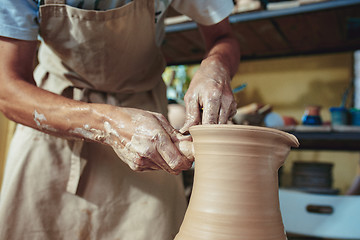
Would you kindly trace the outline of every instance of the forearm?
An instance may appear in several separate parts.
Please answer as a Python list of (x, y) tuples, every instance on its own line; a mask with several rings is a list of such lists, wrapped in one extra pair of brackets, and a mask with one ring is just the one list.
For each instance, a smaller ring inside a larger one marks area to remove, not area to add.
[(201, 64), (206, 65), (212, 62), (217, 64), (214, 66), (219, 68), (226, 72), (231, 79), (237, 72), (240, 59), (240, 52), (238, 44), (236, 39), (230, 34), (216, 41), (212, 47), (209, 50), (206, 57), (204, 59)]
[(32, 65), (36, 50), (36, 41), (25, 41), (0, 37), (0, 50), (2, 54), (0, 61), (0, 111), (13, 121), (56, 136), (73, 139), (80, 139), (102, 143), (111, 146), (119, 157), (133, 169), (139, 171), (159, 169), (163, 169), (171, 173), (178, 173), (182, 170), (187, 169), (191, 166), (192, 160), (180, 152), (181, 141), (188, 141), (188, 138), (184, 138), (171, 126), (163, 115), (133, 108), (126, 108), (103, 104), (87, 103), (70, 99), (50, 92), (37, 87), (32, 75), (33, 69)]
[(162, 169), (176, 174), (192, 165), (192, 155), (191, 148), (181, 147), (187, 145), (188, 138), (182, 136), (170, 126), (165, 117), (160, 114), (153, 113), (133, 108), (126, 108), (103, 104), (86, 103), (66, 98), (41, 89), (22, 80), (13, 80), (11, 85), (0, 89), (0, 109), (9, 119), (49, 134), (68, 139), (76, 139), (96, 142), (108, 145), (113, 148), (118, 156), (134, 170), (138, 171)]
[[(6, 117), (13, 121), (56, 136), (68, 138), (80, 138), (89, 140), (93, 140), (89, 134), (84, 134), (84, 131), (78, 131), (86, 126), (89, 126), (100, 131), (104, 130), (103, 127), (104, 118), (96, 109), (94, 105), (77, 101), (60, 96), (41, 89), (21, 79), (16, 79), (12, 78), (7, 81), (0, 90), (0, 109)], [(2, 74), (1, 78), (6, 77)]]
[[(76, 134), (71, 134), (70, 130), (78, 125), (82, 125), (81, 115), (85, 112), (89, 112), (84, 103), (79, 102), (68, 99), (49, 92), (36, 87), (33, 77), (33, 65), (38, 42), (34, 41), (25, 41), (4, 37), (0, 37), (0, 50), (2, 54), (0, 61), (0, 111), (11, 120), (24, 125), (46, 132), (65, 137), (76, 137)], [(82, 110), (77, 114), (75, 109)]]
[(207, 53), (204, 59), (201, 64), (201, 67), (206, 67), (208, 64), (213, 65), (212, 68), (217, 69), (224, 71), (228, 74), (228, 78), (232, 78), (237, 72), (240, 59), (240, 50), (237, 39), (234, 35), (230, 24), (228, 19), (224, 19), (224, 20), (214, 25), (209, 26), (199, 25), (199, 29), (204, 42)]

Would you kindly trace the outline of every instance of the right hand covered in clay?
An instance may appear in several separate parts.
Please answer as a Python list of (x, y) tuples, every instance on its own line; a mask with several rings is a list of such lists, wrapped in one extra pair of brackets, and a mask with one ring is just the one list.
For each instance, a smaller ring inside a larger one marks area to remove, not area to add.
[[(99, 137), (95, 137), (94, 141), (99, 141), (109, 145), (114, 149), (118, 156), (134, 170), (139, 171), (153, 170), (162, 169), (173, 174), (179, 174), (182, 170), (186, 170), (191, 167), (193, 160), (191, 137), (181, 135), (177, 130), (172, 127), (164, 116), (160, 114), (142, 110), (130, 108), (119, 108), (115, 107), (115, 112), (113, 108), (110, 114), (110, 118), (106, 117), (108, 120), (104, 122), (104, 127), (105, 133), (100, 133)], [(91, 131), (90, 128), (85, 131)]]

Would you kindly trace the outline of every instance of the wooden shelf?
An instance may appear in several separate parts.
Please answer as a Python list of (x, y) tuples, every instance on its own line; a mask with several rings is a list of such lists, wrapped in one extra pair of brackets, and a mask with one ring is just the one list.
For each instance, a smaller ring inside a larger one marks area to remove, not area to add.
[[(229, 19), (240, 45), (243, 60), (267, 58), (290, 56), (306, 54), (314, 54), (360, 50), (360, 0), (333, 0), (291, 8), (271, 11), (263, 10), (252, 12), (231, 15)], [(205, 53), (200, 35), (198, 31), (195, 23), (190, 21), (173, 25), (166, 26), (166, 35), (163, 47), (163, 51), (169, 65), (180, 64), (188, 64), (200, 62)]]
[[(229, 20), (241, 47), (242, 61), (247, 60), (278, 57), (351, 51), (360, 49), (360, 0), (331, 0), (297, 7), (272, 11), (262, 10), (230, 15)], [(194, 22), (190, 21), (166, 26), (166, 34), (163, 51), (169, 65), (199, 63), (205, 53), (200, 35)], [(321, 132), (288, 131), (296, 136), (300, 142), (300, 149), (317, 150), (337, 150), (360, 151), (360, 132), (345, 132), (333, 131)]]

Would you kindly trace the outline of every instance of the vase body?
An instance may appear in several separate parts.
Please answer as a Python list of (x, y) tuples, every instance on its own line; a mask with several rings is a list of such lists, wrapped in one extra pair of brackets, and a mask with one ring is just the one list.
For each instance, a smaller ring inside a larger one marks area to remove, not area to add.
[(179, 232), (174, 240), (285, 240), (286, 238), (279, 206), (278, 187), (278, 170), (283, 164), (291, 148), (299, 145), (298, 141), (295, 136), (278, 130), (262, 127), (238, 125), (200, 125), (189, 128), (193, 139), (195, 158), (195, 168), (193, 189), (188, 208)]

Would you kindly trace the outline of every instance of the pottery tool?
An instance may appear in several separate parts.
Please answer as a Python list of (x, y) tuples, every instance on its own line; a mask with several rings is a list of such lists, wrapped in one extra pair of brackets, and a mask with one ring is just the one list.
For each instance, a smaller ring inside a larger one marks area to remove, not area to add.
[(237, 87), (232, 90), (233, 94), (237, 93), (244, 89), (247, 85), (247, 83), (243, 83), (245, 84), (241, 84), (241, 85)]

